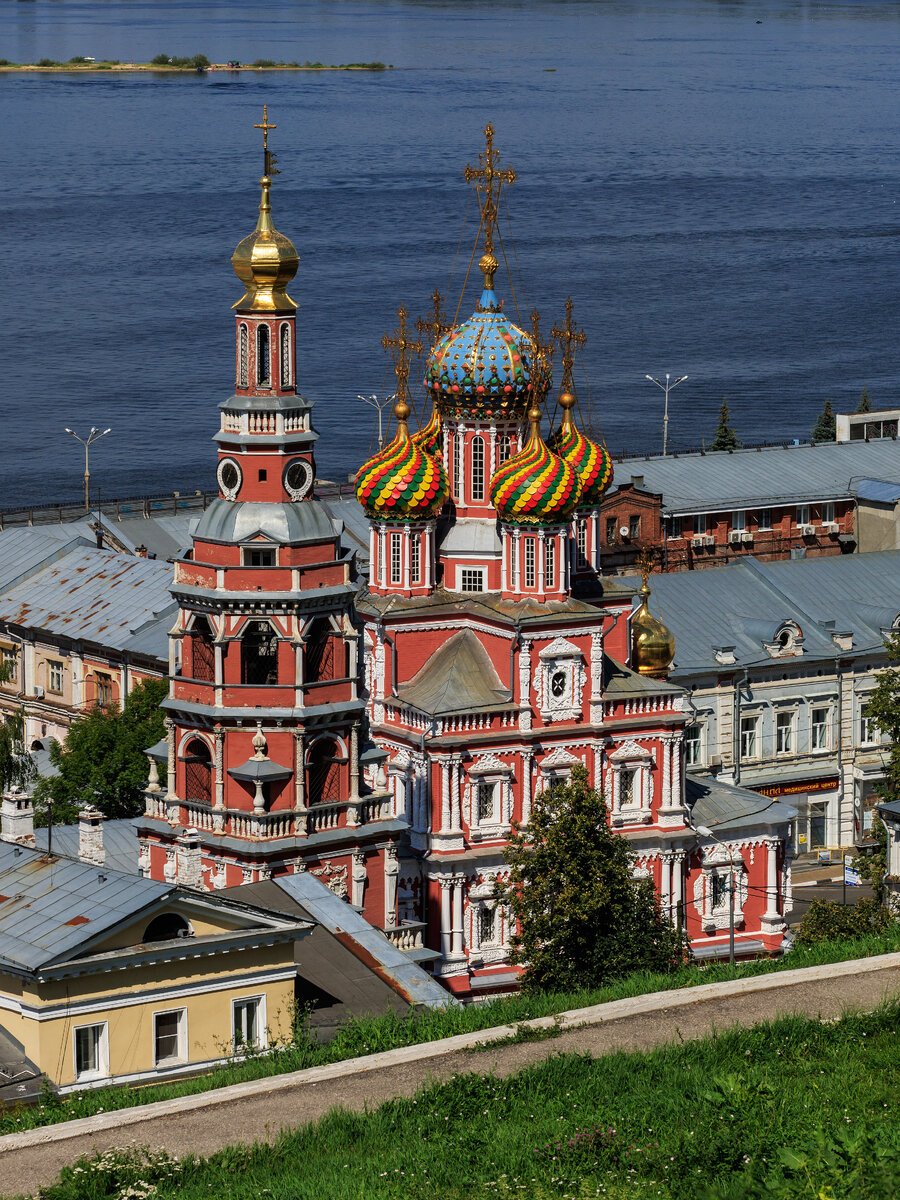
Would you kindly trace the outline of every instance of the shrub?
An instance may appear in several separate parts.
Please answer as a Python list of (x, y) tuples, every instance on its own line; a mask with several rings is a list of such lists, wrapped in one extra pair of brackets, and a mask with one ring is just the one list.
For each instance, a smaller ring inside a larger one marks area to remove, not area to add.
[(190, 65), (197, 70), (208, 68), (210, 65), (210, 61), (206, 55), (202, 54), (195, 54), (190, 61)]
[(85, 56), (78, 55), (72, 57), (67, 61), (71, 64), (84, 64), (88, 62)]
[(814, 900), (798, 926), (795, 941), (800, 946), (812, 946), (827, 942), (847, 940), (875, 933), (884, 933), (894, 922), (894, 918), (887, 908), (878, 900), (873, 898), (864, 898), (854, 905), (844, 905), (836, 901)]
[(170, 65), (170, 56), (163, 54), (158, 54), (150, 60), (152, 65)]
[(36, 65), (40, 67), (51, 67), (61, 65), (58, 61), (48, 58), (41, 58)]
[(253, 67), (262, 68), (271, 68), (276, 66), (275, 60), (265, 59), (257, 59), (252, 64)]

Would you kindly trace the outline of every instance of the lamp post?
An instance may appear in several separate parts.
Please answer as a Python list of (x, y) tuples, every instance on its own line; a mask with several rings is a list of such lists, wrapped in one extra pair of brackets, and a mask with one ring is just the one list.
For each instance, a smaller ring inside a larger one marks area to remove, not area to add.
[(65, 431), (76, 439), (84, 448), (85, 457), (84, 482), (84, 498), (85, 512), (90, 513), (89, 490), (90, 473), (89, 468), (89, 447), (95, 442), (110, 432), (110, 428), (100, 431), (92, 426), (87, 438), (82, 438), (71, 429), (66, 426)]
[(722, 841), (706, 826), (693, 826), (695, 832), (701, 836), (710, 838), (728, 851), (730, 867), (729, 898), (729, 962), (732, 967), (735, 963), (735, 879), (733, 850), (730, 845)]
[(379, 401), (377, 395), (373, 394), (368, 397), (362, 395), (358, 395), (358, 399), (376, 408), (378, 413), (378, 441), (379, 451), (382, 449), (383, 441), (382, 413), (385, 408), (396, 400), (396, 395), (391, 395)]
[(663, 428), (663, 456), (665, 457), (667, 453), (668, 409), (668, 404), (669, 392), (681, 383), (688, 379), (687, 375), (680, 377), (670, 384), (670, 376), (667, 372), (664, 382), (649, 375), (644, 375), (647, 380), (654, 383), (664, 391), (665, 395), (665, 402)]

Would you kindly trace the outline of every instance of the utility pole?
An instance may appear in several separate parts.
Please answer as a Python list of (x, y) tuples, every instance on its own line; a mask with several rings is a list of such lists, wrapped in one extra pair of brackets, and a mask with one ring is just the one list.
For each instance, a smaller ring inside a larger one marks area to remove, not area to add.
[(66, 426), (65, 431), (72, 436), (84, 447), (85, 461), (83, 481), (84, 485), (84, 505), (86, 514), (90, 514), (89, 486), (90, 482), (89, 459), (89, 449), (92, 444), (110, 432), (110, 428), (100, 431), (92, 426), (87, 438), (82, 438), (71, 429)]
[(362, 395), (358, 395), (358, 399), (370, 405), (376, 409), (378, 413), (378, 446), (380, 451), (383, 445), (383, 420), (382, 415), (384, 409), (396, 400), (396, 395), (391, 395), (381, 400), (374, 394), (368, 397)]
[(680, 377), (670, 384), (670, 374), (666, 373), (664, 382), (649, 375), (644, 375), (647, 380), (654, 383), (664, 391), (665, 395), (665, 403), (663, 425), (663, 449), (662, 453), (665, 458), (667, 454), (668, 420), (668, 406), (669, 392), (680, 384), (688, 379), (687, 375)]

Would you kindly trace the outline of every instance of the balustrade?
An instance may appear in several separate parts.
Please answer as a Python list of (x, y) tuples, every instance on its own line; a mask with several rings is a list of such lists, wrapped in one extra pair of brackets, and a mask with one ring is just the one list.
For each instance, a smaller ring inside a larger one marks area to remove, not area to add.
[(387, 939), (398, 949), (402, 951), (414, 950), (423, 948), (424, 931), (426, 927), (425, 922), (413, 922), (405, 921), (395, 928), (383, 930)]

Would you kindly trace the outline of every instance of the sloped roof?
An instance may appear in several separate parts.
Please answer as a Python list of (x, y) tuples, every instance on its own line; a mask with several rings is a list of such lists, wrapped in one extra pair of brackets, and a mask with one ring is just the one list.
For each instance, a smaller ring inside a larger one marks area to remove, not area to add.
[(95, 544), (70, 526), (14, 527), (0, 531), (0, 589), (11, 589), (45, 567), (58, 561), (77, 546), (90, 546)]
[(318, 500), (310, 499), (295, 503), (281, 503), (229, 501), (219, 498), (210, 505), (200, 518), (193, 535), (198, 539), (229, 544), (247, 540), (261, 534), (280, 544), (328, 541), (336, 536), (335, 524), (326, 509)]
[(603, 696), (612, 699), (627, 697), (683, 693), (683, 688), (665, 681), (642, 675), (607, 655), (603, 658)]
[[(101, 825), (105, 857), (105, 866), (137, 876), (139, 849), (137, 830), (142, 823), (142, 818), (105, 819)], [(52, 836), (54, 853), (76, 859), (79, 855), (79, 828), (77, 824), (54, 826)], [(46, 852), (48, 845), (48, 831), (46, 827), (35, 828), (35, 837), (37, 848)], [(0, 891), (4, 890), (0, 879)]]
[(701, 777), (688, 774), (686, 778), (686, 800), (692, 811), (692, 824), (705, 826), (717, 834), (721, 831), (731, 831), (744, 827), (777, 827), (796, 819), (797, 810), (783, 803), (747, 789), (734, 786), (705, 776)]
[(479, 710), (495, 710), (510, 703), (512, 694), (503, 685), (483, 645), (471, 630), (465, 629), (457, 632), (435, 653), (409, 682), (398, 687), (398, 698), (424, 712), (436, 715)]

